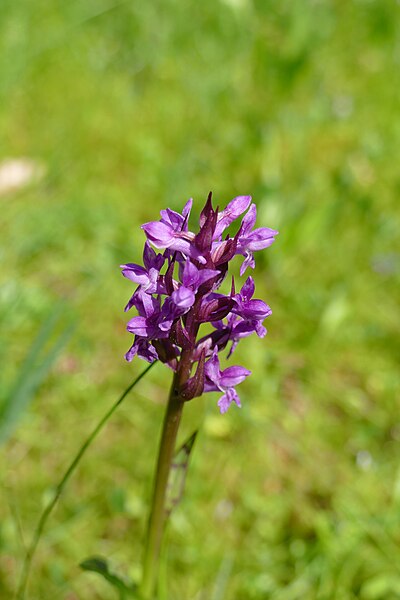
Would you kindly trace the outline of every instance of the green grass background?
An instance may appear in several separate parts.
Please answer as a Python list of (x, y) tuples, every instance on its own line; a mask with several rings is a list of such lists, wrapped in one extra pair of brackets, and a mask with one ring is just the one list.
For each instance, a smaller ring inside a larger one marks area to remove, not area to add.
[[(400, 5), (393, 0), (211, 0), (195, 1), (2, 0), (0, 4), (0, 159), (27, 157), (41, 162), (47, 171), (42, 181), (0, 197), (0, 243), (1, 393), (21, 374), (21, 364), (42, 324), (58, 305), (61, 314), (53, 338), (72, 322), (76, 329), (0, 454), (0, 598), (11, 599), (24, 550), (45, 500), (84, 437), (145, 363), (124, 363), (123, 354), (131, 343), (122, 309), (133, 287), (119, 275), (118, 264), (140, 260), (143, 238), (139, 224), (154, 219), (165, 205), (178, 210), (193, 195), (197, 215), (210, 189), (221, 207), (237, 194), (252, 194), (258, 208), (258, 222), (281, 231), (274, 246), (259, 255), (256, 271), (257, 294), (272, 305), (268, 337), (243, 340), (234, 359), (254, 371), (240, 389), (243, 407), (220, 416), (212, 394), (187, 405), (181, 438), (200, 425), (184, 499), (170, 521), (166, 562), (166, 600), (390, 600), (400, 598), (400, 538), (399, 291)], [(117, 569), (138, 579), (151, 476), (171, 372), (158, 364), (119, 410), (85, 458), (48, 525), (34, 562), (29, 600), (112, 600), (116, 593), (96, 575), (80, 572), (78, 562), (92, 554), (106, 555)]]

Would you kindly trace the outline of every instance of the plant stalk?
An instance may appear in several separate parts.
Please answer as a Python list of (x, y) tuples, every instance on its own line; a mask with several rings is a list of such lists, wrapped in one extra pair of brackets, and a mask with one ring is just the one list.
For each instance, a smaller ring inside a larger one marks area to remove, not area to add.
[(177, 437), (183, 409), (184, 400), (179, 393), (179, 389), (189, 376), (191, 363), (189, 354), (181, 358), (180, 367), (173, 380), (164, 419), (163, 428), (160, 443), (154, 481), (153, 493), (143, 560), (143, 575), (140, 590), (142, 600), (152, 600), (158, 577), (160, 553), (161, 545), (167, 517), (166, 500), (170, 470), (175, 451)]

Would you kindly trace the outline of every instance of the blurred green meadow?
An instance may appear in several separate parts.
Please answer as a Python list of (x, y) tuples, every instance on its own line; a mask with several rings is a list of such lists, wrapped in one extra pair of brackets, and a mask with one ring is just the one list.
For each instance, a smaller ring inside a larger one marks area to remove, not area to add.
[[(219, 415), (214, 394), (193, 401), (186, 407), (181, 439), (200, 427), (188, 475), (185, 498), (171, 518), (159, 600), (392, 600), (400, 598), (400, 379), (399, 375), (400, 3), (393, 0), (292, 0), (120, 1), (1, 0), (0, 7), (0, 295), (0, 599), (12, 599), (24, 550), (46, 500), (82, 441), (118, 395), (146, 365), (139, 360), (127, 365), (122, 356), (131, 343), (123, 308), (134, 287), (120, 276), (118, 264), (140, 261), (144, 237), (138, 226), (167, 206), (179, 210), (192, 195), (197, 215), (210, 189), (220, 207), (238, 194), (251, 194), (258, 207), (258, 224), (281, 230), (275, 245), (259, 255), (255, 275), (257, 294), (272, 306), (267, 338), (243, 340), (233, 359), (254, 372), (239, 389), (244, 408)], [(116, 570), (138, 580), (152, 474), (170, 372), (157, 364), (121, 407), (85, 457), (48, 524), (33, 564), (29, 600), (113, 600), (117, 593), (97, 575), (80, 571), (78, 563), (90, 555), (106, 555)]]

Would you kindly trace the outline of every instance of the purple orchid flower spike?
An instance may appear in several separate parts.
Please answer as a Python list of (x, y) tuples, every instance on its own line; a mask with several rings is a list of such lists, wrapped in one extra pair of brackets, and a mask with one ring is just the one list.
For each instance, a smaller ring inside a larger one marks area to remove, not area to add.
[[(161, 220), (145, 223), (142, 227), (147, 237), (143, 255), (143, 265), (128, 263), (122, 265), (122, 274), (137, 286), (125, 309), (136, 308), (138, 314), (127, 323), (127, 330), (134, 335), (134, 342), (124, 357), (130, 362), (136, 355), (150, 363), (158, 359), (175, 371), (182, 397), (186, 402), (208, 391), (224, 392), (218, 402), (221, 413), (225, 413), (232, 403), (241, 406), (235, 387), (250, 375), (250, 371), (239, 365), (220, 370), (219, 354), (228, 347), (228, 359), (240, 340), (255, 333), (261, 338), (267, 334), (263, 322), (271, 313), (270, 307), (262, 300), (254, 298), (255, 290), (254, 280), (249, 276), (239, 292), (235, 292), (234, 281), (230, 294), (219, 293), (219, 287), (226, 276), (231, 261), (237, 254), (245, 257), (240, 271), (242, 275), (248, 266), (254, 269), (254, 253), (271, 245), (278, 231), (264, 227), (254, 229), (256, 218), (256, 205), (251, 203), (251, 196), (236, 196), (223, 210), (213, 209), (211, 192), (201, 213), (197, 232), (191, 232), (188, 223), (193, 201), (188, 200), (181, 214), (169, 208), (161, 211)], [(247, 211), (235, 235), (223, 237), (225, 230)], [(198, 336), (201, 323), (210, 323), (211, 331), (202, 337)], [(164, 250), (163, 254), (157, 253), (153, 248)]]

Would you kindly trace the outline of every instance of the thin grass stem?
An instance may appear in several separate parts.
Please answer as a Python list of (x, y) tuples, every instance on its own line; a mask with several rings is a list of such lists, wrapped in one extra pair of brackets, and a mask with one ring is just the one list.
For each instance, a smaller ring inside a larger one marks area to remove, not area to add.
[(140, 374), (134, 380), (105, 414), (82, 445), (57, 485), (53, 496), (44, 509), (40, 517), (28, 548), (25, 555), (16, 595), (16, 600), (25, 600), (26, 589), (33, 558), (47, 521), (63, 491), (68, 481), (75, 470), (86, 451), (103, 428), (107, 422), (129, 393), (135, 386), (149, 371), (155, 363), (152, 363)]

